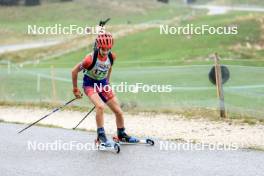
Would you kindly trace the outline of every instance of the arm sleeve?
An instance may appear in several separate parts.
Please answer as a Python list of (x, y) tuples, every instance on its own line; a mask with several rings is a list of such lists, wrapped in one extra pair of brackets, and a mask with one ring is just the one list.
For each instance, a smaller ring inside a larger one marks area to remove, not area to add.
[(80, 69), (88, 69), (89, 67), (92, 63), (92, 56), (90, 55), (86, 55), (88, 56), (85, 56), (80, 65)]

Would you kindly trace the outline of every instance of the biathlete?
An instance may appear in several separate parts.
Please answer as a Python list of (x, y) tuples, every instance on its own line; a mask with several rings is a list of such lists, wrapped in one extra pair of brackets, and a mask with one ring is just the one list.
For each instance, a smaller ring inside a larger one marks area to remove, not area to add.
[(79, 88), (77, 83), (78, 77), (78, 73), (82, 70), (84, 74), (83, 81), (83, 90), (86, 95), (89, 99), (95, 106), (96, 112), (97, 138), (100, 142), (105, 143), (109, 142), (105, 133), (104, 124), (104, 113), (105, 103), (115, 115), (116, 121), (117, 132), (117, 136), (119, 140), (131, 143), (135, 143), (139, 142), (139, 139), (128, 135), (125, 131), (124, 120), (123, 113), (121, 108), (113, 91), (109, 88), (109, 84), (112, 70), (112, 66), (116, 59), (116, 55), (110, 51), (114, 43), (113, 36), (109, 33), (102, 33), (97, 36), (96, 41), (96, 46), (95, 50), (91, 53), (85, 56), (83, 60), (72, 68), (72, 75), (73, 93), (76, 98), (82, 98), (82, 94)]

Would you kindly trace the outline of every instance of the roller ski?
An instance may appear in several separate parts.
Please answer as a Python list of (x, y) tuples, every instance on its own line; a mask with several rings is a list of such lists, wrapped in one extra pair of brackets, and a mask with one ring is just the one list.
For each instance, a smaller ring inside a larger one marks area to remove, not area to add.
[(123, 127), (122, 129), (118, 129), (117, 135), (118, 134), (116, 137), (113, 137), (113, 141), (119, 144), (147, 144), (152, 146), (156, 143), (151, 139), (147, 138), (148, 139), (139, 139), (135, 137), (130, 136), (125, 133), (125, 129)]
[(98, 150), (109, 151), (115, 151), (117, 153), (121, 152), (120, 151), (120, 144), (114, 141), (109, 140), (107, 139), (103, 128), (99, 128), (98, 131), (98, 135), (96, 141), (95, 139), (95, 144)]

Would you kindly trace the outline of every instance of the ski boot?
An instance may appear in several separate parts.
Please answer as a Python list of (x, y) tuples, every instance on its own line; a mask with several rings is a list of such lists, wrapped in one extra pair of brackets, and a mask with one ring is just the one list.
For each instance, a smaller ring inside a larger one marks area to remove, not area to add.
[(125, 133), (125, 128), (119, 128), (117, 132), (117, 137), (113, 137), (113, 139), (114, 141), (119, 143), (122, 144), (145, 144), (154, 145), (154, 141), (151, 139), (139, 139), (135, 137), (130, 136)]
[(105, 134), (104, 128), (98, 128), (97, 131), (97, 139), (95, 141), (96, 147), (97, 145), (98, 150), (111, 150), (109, 151), (113, 150), (117, 152), (115, 153), (119, 153), (120, 152), (120, 148), (119, 144), (113, 141), (108, 140)]

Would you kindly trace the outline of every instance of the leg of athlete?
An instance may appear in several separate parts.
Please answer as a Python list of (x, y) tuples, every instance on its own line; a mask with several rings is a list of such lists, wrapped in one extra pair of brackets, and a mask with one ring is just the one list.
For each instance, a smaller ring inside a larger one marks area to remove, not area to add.
[(104, 125), (104, 116), (103, 118), (104, 110), (104, 102), (103, 102), (98, 94), (99, 93), (95, 93), (90, 96), (89, 97), (90, 101), (95, 105), (96, 113), (96, 120), (97, 128), (102, 128)]
[(91, 102), (95, 105), (96, 112), (96, 116), (97, 132), (97, 140), (99, 140), (99, 141), (107, 144), (107, 139), (104, 128), (104, 116), (103, 118), (104, 110), (104, 102), (103, 102), (98, 94), (99, 93), (95, 93), (91, 95), (90, 94), (89, 98)]
[(108, 107), (112, 110), (115, 115), (116, 119), (116, 124), (117, 128), (124, 128), (124, 122), (123, 113), (119, 104), (116, 98), (117, 97), (114, 97), (108, 101), (107, 101), (106, 105), (107, 103)]
[(119, 139), (119, 140), (131, 143), (136, 143), (140, 141), (135, 137), (128, 135), (125, 131), (124, 124), (124, 120), (123, 113), (119, 104), (116, 98), (114, 97), (106, 102), (109, 108), (113, 111), (116, 117), (117, 135), (117, 136)]

